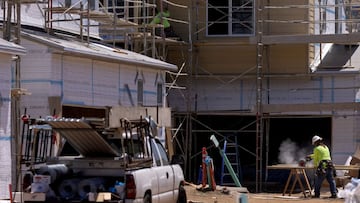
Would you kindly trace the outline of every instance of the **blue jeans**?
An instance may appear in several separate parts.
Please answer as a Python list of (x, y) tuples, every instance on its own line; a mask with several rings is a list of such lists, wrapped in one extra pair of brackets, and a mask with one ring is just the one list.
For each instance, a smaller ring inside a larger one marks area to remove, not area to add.
[(335, 181), (333, 175), (333, 169), (331, 168), (327, 168), (325, 174), (318, 175), (317, 173), (315, 176), (315, 189), (314, 187), (315, 193), (315, 197), (319, 197), (320, 196), (320, 192), (321, 186), (325, 178), (326, 178), (327, 182), (329, 183), (330, 191), (332, 195), (336, 195), (336, 186)]

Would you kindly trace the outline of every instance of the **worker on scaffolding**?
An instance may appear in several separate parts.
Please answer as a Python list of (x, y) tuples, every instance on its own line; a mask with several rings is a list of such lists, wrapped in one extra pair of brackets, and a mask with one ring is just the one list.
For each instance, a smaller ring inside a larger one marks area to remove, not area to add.
[(154, 25), (157, 24), (162, 24), (163, 26), (163, 31), (165, 32), (162, 32), (162, 29), (155, 29), (155, 34), (159, 36), (163, 36), (164, 33), (164, 37), (178, 37), (175, 33), (171, 26), (171, 25), (168, 19), (170, 16), (170, 12), (168, 9), (168, 5), (164, 6), (163, 11), (158, 12), (156, 16), (153, 19), (150, 24)]

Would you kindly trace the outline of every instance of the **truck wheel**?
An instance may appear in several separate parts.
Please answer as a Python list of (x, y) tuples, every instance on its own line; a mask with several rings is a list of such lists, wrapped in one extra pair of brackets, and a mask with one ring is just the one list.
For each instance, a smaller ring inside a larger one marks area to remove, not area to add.
[(187, 203), (187, 199), (186, 192), (183, 186), (181, 186), (183, 185), (179, 186), (179, 194), (178, 198), (177, 203)]
[(151, 203), (151, 195), (147, 193), (148, 194), (145, 194), (143, 201), (145, 203)]

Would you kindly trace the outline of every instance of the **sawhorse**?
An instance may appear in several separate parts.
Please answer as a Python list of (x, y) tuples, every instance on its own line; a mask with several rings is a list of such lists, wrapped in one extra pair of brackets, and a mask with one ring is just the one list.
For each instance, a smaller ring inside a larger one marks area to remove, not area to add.
[(310, 197), (311, 195), (311, 190), (312, 190), (308, 179), (307, 176), (305, 169), (293, 168), (291, 170), (290, 168), (290, 173), (286, 183), (285, 187), (283, 191), (283, 195), (284, 197), (288, 189), (288, 187), (292, 178), (294, 178), (294, 180), (290, 192), (289, 190), (289, 195), (290, 197), (293, 192), (296, 184), (298, 182), (300, 186), (300, 188), (304, 195), (304, 197), (307, 197), (305, 189), (301, 180), (301, 176), (305, 177), (304, 178), (307, 189), (310, 191)]

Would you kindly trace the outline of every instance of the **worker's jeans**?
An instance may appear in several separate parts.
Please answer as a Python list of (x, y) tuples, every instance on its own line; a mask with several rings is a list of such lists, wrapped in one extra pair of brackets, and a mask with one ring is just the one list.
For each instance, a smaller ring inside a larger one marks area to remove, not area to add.
[(325, 178), (326, 178), (329, 184), (331, 194), (334, 195), (336, 195), (336, 186), (335, 181), (333, 175), (333, 169), (331, 168), (327, 168), (326, 171), (326, 173), (321, 175), (315, 175), (315, 197), (319, 197), (320, 196), (320, 192), (321, 186)]

